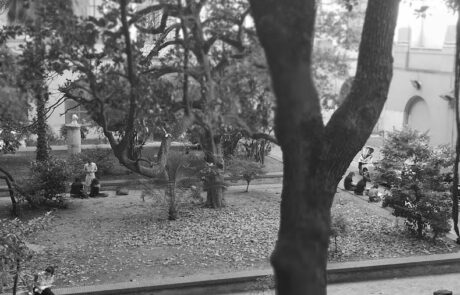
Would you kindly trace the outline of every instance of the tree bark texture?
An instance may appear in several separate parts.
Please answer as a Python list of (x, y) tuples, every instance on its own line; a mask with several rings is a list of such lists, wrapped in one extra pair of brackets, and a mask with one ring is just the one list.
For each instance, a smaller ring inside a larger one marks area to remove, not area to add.
[(37, 132), (36, 161), (45, 161), (49, 159), (49, 147), (47, 135), (46, 111), (47, 95), (43, 93), (46, 91), (38, 91), (36, 96), (37, 110), (37, 126), (36, 124)]
[(319, 98), (312, 77), (311, 68), (316, 4), (315, 0), (250, 0), (253, 15), (259, 38), (265, 51), (271, 74), (277, 103), (275, 114), (275, 133), (283, 153), (284, 173), (282, 194), (280, 227), (276, 246), (271, 258), (275, 273), (277, 294), (326, 294), (326, 269), (330, 227), (330, 210), (337, 185), (353, 158), (364, 144), (377, 121), (387, 96), (392, 74), (392, 45), (397, 15), (399, 0), (369, 0), (361, 41), (356, 78), (350, 93), (342, 105), (332, 117), (327, 126), (324, 126), (321, 115)]

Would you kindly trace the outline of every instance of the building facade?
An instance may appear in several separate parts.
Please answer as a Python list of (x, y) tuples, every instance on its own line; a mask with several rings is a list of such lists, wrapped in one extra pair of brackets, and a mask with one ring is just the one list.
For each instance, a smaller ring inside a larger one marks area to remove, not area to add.
[(444, 144), (454, 144), (456, 133), (453, 93), (454, 81), (455, 26), (448, 26), (444, 31), (441, 43), (437, 47), (425, 43), (423, 35), (413, 38), (413, 29), (408, 27), (399, 29), (393, 52), (394, 60), (394, 71), (387, 101), (381, 116), (378, 127), (383, 131), (390, 131), (394, 129), (400, 129), (406, 126), (423, 132), (427, 132), (433, 145)]

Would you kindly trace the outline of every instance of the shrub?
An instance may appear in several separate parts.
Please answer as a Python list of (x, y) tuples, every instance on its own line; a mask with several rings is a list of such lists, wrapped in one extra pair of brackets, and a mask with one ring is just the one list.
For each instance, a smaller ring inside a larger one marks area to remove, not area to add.
[(338, 251), (338, 247), (337, 238), (340, 237), (344, 236), (347, 232), (348, 226), (348, 221), (343, 214), (337, 214), (336, 215), (332, 215), (331, 219), (330, 236), (333, 237), (334, 241), (335, 248), (334, 252), (336, 255)]
[(35, 190), (35, 194), (43, 197), (46, 199), (51, 199), (61, 194), (66, 192), (66, 188), (71, 177), (71, 173), (67, 167), (66, 162), (62, 160), (51, 157), (49, 160), (43, 161), (36, 161), (32, 162), (31, 166), (32, 174), (31, 186), (28, 188)]
[(407, 129), (400, 131), (390, 133), (381, 151), (383, 156), (382, 160), (376, 165), (377, 181), (384, 183), (392, 187), (390, 196), (386, 196), (382, 205), (394, 208), (393, 215), (404, 217), (406, 225), (411, 232), (416, 233), (418, 237), (423, 237), (430, 229), (434, 238), (449, 232), (449, 224), (451, 204), (450, 183), (451, 179), (449, 175), (453, 164), (454, 154), (452, 150), (446, 146), (442, 146), (434, 148), (430, 146), (428, 136), (413, 130)]
[(112, 172), (114, 167), (113, 158), (111, 157), (112, 153), (112, 149), (103, 149), (97, 148), (93, 149), (83, 150), (82, 153), (71, 155), (67, 160), (68, 165), (70, 170), (73, 177), (80, 177), (84, 178), (83, 165), (89, 161), (96, 163), (98, 170), (97, 175), (108, 175)]
[(249, 185), (251, 181), (255, 178), (260, 175), (265, 174), (265, 172), (262, 165), (249, 159), (243, 158), (238, 158), (234, 157), (227, 164), (227, 170), (230, 174), (231, 177), (238, 178), (243, 178), (247, 183), (245, 192), (248, 192)]

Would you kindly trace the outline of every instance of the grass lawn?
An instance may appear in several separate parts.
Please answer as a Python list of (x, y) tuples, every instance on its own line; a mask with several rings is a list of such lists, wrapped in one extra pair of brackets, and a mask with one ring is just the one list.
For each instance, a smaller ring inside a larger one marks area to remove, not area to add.
[[(250, 186), (250, 193), (244, 193), (242, 186), (230, 187), (226, 194), (227, 207), (220, 210), (207, 209), (195, 204), (182, 205), (180, 212), (180, 219), (176, 221), (167, 221), (157, 202), (149, 198), (142, 200), (139, 191), (133, 191), (127, 196), (115, 196), (112, 192), (108, 198), (92, 199), (74, 199), (69, 209), (55, 211), (52, 225), (31, 237), (30, 243), (42, 246), (42, 253), (34, 256), (30, 265), (37, 269), (43, 269), (48, 263), (57, 267), (57, 286), (87, 285), (194, 275), (220, 273), (269, 267), (268, 258), (274, 246), (277, 234), (281, 185)], [(395, 225), (395, 218), (376, 204), (366, 202), (346, 192), (338, 191), (332, 210), (343, 214), (349, 221), (347, 235), (339, 239), (339, 247), (336, 252), (332, 243), (330, 261), (345, 261), (455, 252), (459, 250), (451, 240), (442, 240), (437, 242), (416, 240), (408, 235), (402, 223)], [(0, 203), (0, 218), (5, 217), (8, 200), (3, 198)]]

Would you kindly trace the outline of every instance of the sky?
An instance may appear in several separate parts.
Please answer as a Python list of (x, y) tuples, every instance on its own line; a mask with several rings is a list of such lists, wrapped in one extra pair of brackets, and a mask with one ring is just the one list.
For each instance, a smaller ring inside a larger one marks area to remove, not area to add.
[[(424, 38), (424, 46), (432, 48), (441, 48), (444, 41), (446, 30), (449, 25), (455, 25), (456, 21), (456, 16), (445, 5), (442, 0), (411, 1), (417, 3), (411, 5), (409, 0), (401, 2), (399, 13), (398, 22), (398, 27), (412, 27), (412, 42), (414, 46), (420, 39), (420, 32), (423, 24)], [(418, 8), (422, 5), (427, 5), (430, 7), (427, 11), (427, 16), (422, 25), (422, 19), (416, 17), (413, 10)]]

